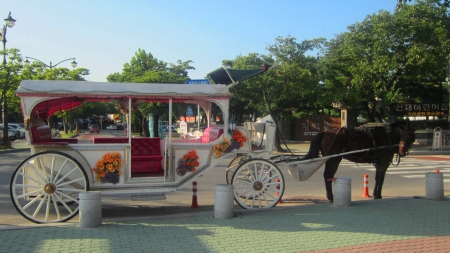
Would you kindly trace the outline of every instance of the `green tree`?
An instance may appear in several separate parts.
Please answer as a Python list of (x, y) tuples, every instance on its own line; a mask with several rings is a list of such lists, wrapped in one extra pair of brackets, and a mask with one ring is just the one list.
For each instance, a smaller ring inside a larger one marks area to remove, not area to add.
[[(236, 105), (245, 104), (244, 109), (254, 108), (259, 112), (266, 114), (270, 114), (277, 124), (282, 120), (290, 117), (292, 111), (301, 108), (314, 108), (316, 105), (316, 99), (321, 88), (316, 68), (317, 58), (305, 55), (308, 51), (316, 49), (323, 43), (323, 39), (308, 40), (298, 43), (294, 37), (289, 36), (285, 38), (277, 37), (275, 44), (268, 47), (270, 55), (249, 54), (248, 56), (239, 56), (234, 60), (227, 60), (223, 62), (230, 65), (234, 68), (240, 69), (261, 68), (263, 63), (274, 64), (278, 65), (273, 70), (269, 71), (264, 74), (247, 80), (242, 83), (235, 86), (230, 90), (233, 95), (233, 100), (238, 100), (232, 102), (232, 112), (237, 111)], [(282, 151), (278, 134), (274, 144), (277, 151)]]
[(22, 58), (19, 53), (19, 49), (9, 49), (1, 51), (1, 55), (2, 54), (7, 56), (6, 64), (2, 64), (0, 67), (0, 80), (3, 80), (0, 83), (0, 90), (1, 92), (0, 103), (2, 106), (2, 115), (3, 129), (2, 136), (4, 136), (0, 145), (4, 147), (9, 148), (11, 145), (9, 138), (7, 138), (8, 134), (8, 127), (9, 105), (13, 104), (18, 105), (18, 99), (15, 95), (15, 92), (19, 85), (21, 80), (20, 75), (22, 68)]
[[(112, 82), (149, 83), (185, 83), (188, 78), (188, 70), (196, 69), (191, 66), (192, 60), (184, 61), (178, 60), (176, 64), (168, 63), (157, 59), (150, 53), (146, 53), (144, 49), (139, 49), (132, 58), (129, 63), (125, 63), (121, 73), (113, 73), (107, 76), (107, 81)], [(154, 129), (157, 129), (157, 125), (159, 117), (167, 117), (166, 105), (158, 103), (151, 103), (147, 104), (139, 104), (138, 111), (132, 119), (136, 125), (139, 121), (141, 125), (141, 131), (145, 136), (149, 136), (147, 125), (148, 125), (148, 116), (150, 113), (154, 114), (155, 120), (155, 125)], [(177, 106), (174, 106), (174, 111), (177, 111)]]
[(380, 121), (386, 117), (394, 104), (401, 102), (418, 102), (437, 101), (436, 93), (426, 94), (431, 96), (424, 97), (424, 90), (434, 90), (445, 80), (446, 68), (450, 51), (449, 28), (449, 21), (446, 8), (441, 5), (436, 5), (434, 1), (417, 1), (416, 3), (403, 5), (392, 14), (386, 11), (381, 11), (377, 14), (368, 16), (363, 22), (356, 23), (348, 27), (349, 31), (339, 35), (328, 43), (320, 62), (323, 77), (326, 87), (326, 97), (348, 106), (355, 107), (363, 106), (368, 116), (371, 121)]

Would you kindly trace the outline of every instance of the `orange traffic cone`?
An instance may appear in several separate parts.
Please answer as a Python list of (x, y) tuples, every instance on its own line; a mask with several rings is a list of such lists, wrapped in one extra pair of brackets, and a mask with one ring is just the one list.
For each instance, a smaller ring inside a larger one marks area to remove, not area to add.
[[(280, 185), (278, 184), (277, 183), (276, 189), (279, 190), (280, 189)], [(282, 204), (283, 202), (281, 198), (278, 202), (278, 204)], [(277, 198), (279, 196), (279, 192), (277, 190), (276, 195)], [(276, 179), (276, 182), (279, 183), (280, 181), (280, 179)]]
[(368, 188), (368, 176), (366, 173), (364, 176), (364, 188), (362, 197), (364, 198), (368, 198), (372, 196), (369, 195)]
[(191, 208), (198, 208), (199, 206), (197, 202), (197, 182), (193, 182), (193, 192), (192, 203), (190, 207)]

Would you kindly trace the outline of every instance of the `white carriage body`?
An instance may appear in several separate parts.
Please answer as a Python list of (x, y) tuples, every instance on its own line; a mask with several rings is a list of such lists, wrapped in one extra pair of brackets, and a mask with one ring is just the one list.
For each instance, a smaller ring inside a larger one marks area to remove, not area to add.
[[(172, 192), (189, 184), (208, 170), (216, 166), (221, 158), (239, 153), (255, 153), (262, 157), (272, 154), (275, 129), (275, 123), (264, 123), (264, 137), (257, 150), (252, 150), (252, 136), (256, 136), (253, 129), (242, 126), (236, 127), (248, 140), (239, 148), (216, 158), (212, 151), (214, 146), (219, 143), (225, 138), (231, 139), (228, 129), (230, 116), (229, 107), (229, 101), (231, 97), (227, 85), (197, 85), (175, 84), (89, 82), (81, 81), (22, 81), (17, 93), (20, 98), (27, 131), (26, 136), (28, 143), (31, 147), (32, 154), (48, 151), (57, 151), (69, 155), (79, 162), (87, 175), (89, 183), (89, 190), (100, 190), (104, 194), (134, 193), (139, 194)], [(212, 142), (204, 143), (194, 140), (173, 138), (171, 131), (167, 132), (166, 138), (160, 140), (162, 160), (162, 172), (157, 175), (141, 176), (133, 176), (131, 162), (133, 136), (129, 133), (132, 126), (128, 125), (127, 143), (94, 143), (90, 140), (81, 140), (76, 143), (67, 143), (67, 145), (52, 145), (56, 143), (45, 143), (33, 144), (33, 135), (31, 129), (34, 123), (34, 118), (46, 119), (55, 112), (74, 108), (87, 101), (91, 102), (100, 101), (117, 102), (126, 111), (127, 120), (138, 103), (159, 102), (168, 103), (169, 126), (172, 126), (172, 103), (186, 103), (199, 106), (204, 110), (208, 123), (206, 127), (223, 128), (223, 135)], [(111, 183), (96, 179), (93, 169), (99, 161), (106, 153), (118, 152), (122, 159), (122, 170), (118, 182)], [(191, 150), (195, 150), (198, 157), (199, 166), (194, 171), (179, 175), (176, 171), (178, 161)], [(210, 125), (212, 103), (216, 104), (222, 111), (224, 125), (220, 126)]]

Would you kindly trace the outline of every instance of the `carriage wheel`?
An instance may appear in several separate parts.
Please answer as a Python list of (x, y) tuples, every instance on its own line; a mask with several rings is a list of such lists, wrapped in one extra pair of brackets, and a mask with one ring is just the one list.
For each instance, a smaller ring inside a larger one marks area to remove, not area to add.
[(25, 160), (17, 167), (12, 176), (10, 184), (10, 196), (13, 203), (18, 212), (24, 217), (29, 220), (36, 223), (46, 223), (67, 221), (77, 215), (79, 208), (79, 193), (84, 192), (89, 190), (89, 183), (87, 175), (82, 166), (72, 157), (61, 152), (49, 151), (32, 155)]
[(283, 175), (276, 165), (266, 160), (255, 159), (246, 162), (238, 167), (233, 176), (231, 182), (234, 187), (235, 200), (243, 209), (260, 208), (267, 208), (275, 206), (281, 199), (284, 192), (285, 186)]
[(227, 184), (230, 184), (234, 173), (237, 168), (239, 165), (239, 163), (244, 156), (243, 155), (239, 155), (233, 159), (229, 164), (227, 168), (226, 175), (226, 180)]

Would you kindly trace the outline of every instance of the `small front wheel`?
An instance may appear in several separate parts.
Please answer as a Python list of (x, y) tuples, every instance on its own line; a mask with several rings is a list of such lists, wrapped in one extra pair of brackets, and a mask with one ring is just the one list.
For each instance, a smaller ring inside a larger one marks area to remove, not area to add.
[(79, 193), (89, 191), (89, 180), (82, 166), (72, 157), (61, 152), (51, 151), (47, 151), (32, 155), (25, 160), (17, 167), (12, 176), (10, 184), (10, 197), (15, 207), (22, 216), (31, 221), (37, 223), (46, 223), (67, 221), (77, 215), (79, 208)]
[(231, 182), (234, 187), (234, 198), (238, 205), (245, 209), (260, 208), (267, 208), (275, 206), (281, 200), (285, 187), (284, 177), (278, 167), (274, 164), (266, 160), (258, 159), (254, 159), (246, 162), (239, 166), (234, 173)]

